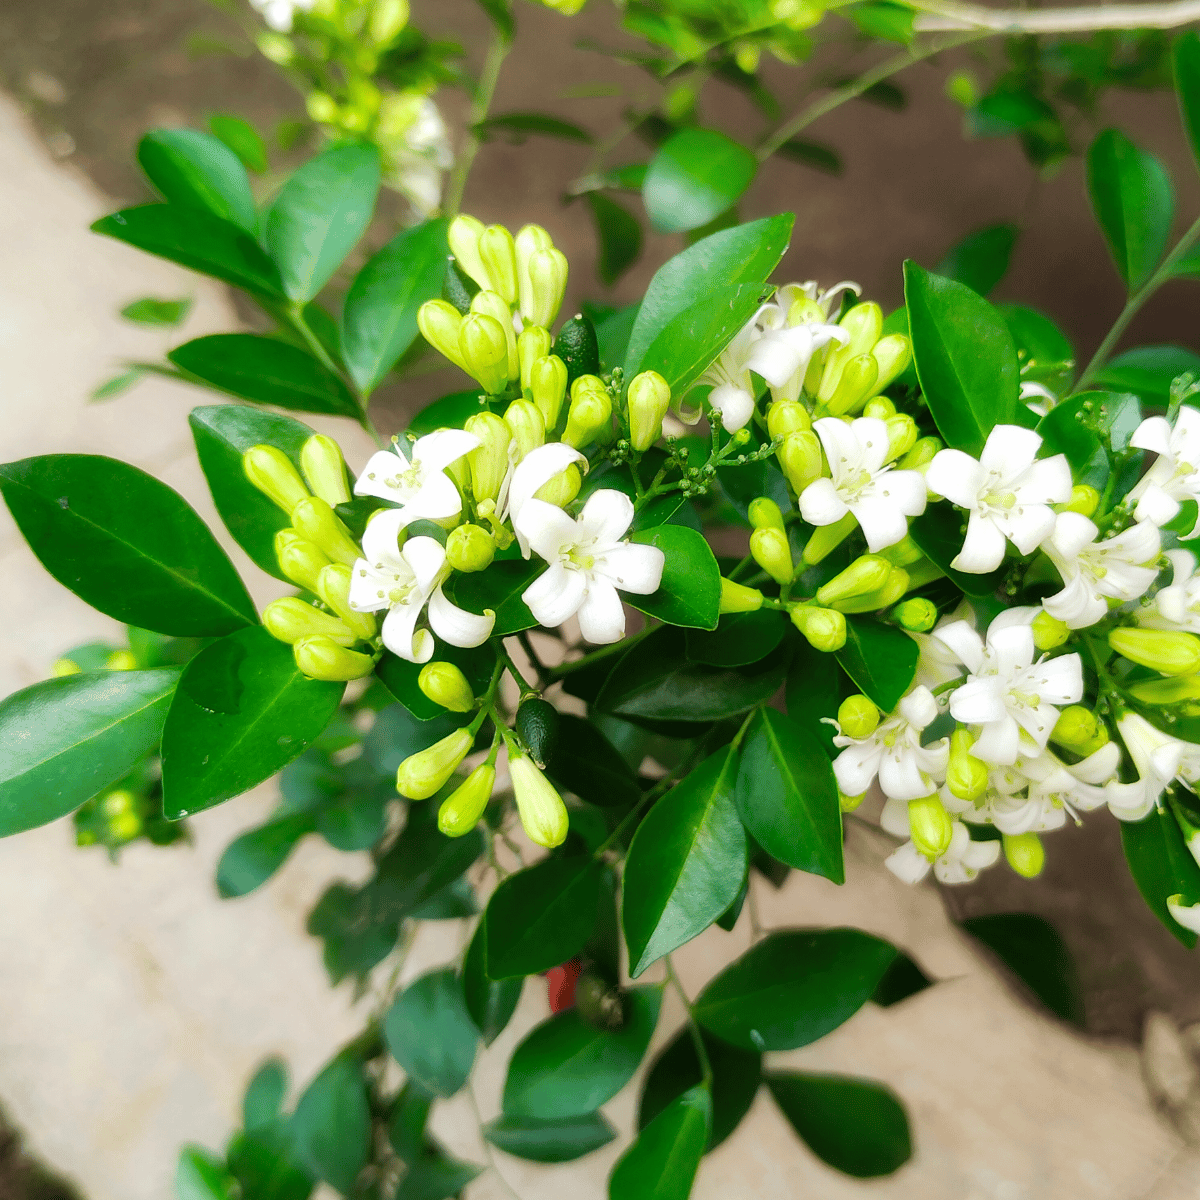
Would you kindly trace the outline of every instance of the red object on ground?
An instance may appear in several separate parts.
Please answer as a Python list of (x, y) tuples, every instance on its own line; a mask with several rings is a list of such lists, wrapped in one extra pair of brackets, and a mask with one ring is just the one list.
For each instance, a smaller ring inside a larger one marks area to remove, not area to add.
[(551, 1010), (555, 1014), (575, 1006), (576, 998), (576, 986), (583, 966), (580, 958), (574, 958), (562, 964), (552, 968), (546, 972), (548, 998)]

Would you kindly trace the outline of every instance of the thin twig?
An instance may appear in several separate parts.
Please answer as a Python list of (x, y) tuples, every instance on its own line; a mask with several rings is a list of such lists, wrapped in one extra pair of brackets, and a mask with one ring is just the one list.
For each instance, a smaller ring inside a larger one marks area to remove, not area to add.
[(928, 0), (923, 0), (918, 6), (924, 11), (914, 20), (914, 31), (919, 32), (966, 30), (985, 30), (993, 32), (1050, 33), (1067, 33), (1111, 29), (1171, 29), (1200, 19), (1200, 0), (1173, 0), (1167, 3), (1141, 4), (1132, 3), (1064, 8), (1028, 9), (993, 9), (978, 5)]
[(487, 118), (497, 85), (501, 68), (510, 50), (510, 43), (507, 37), (497, 31), (489, 47), (470, 111), (468, 137), (455, 166), (453, 175), (446, 190), (444, 209), (447, 216), (454, 216), (459, 212), (463, 200), (467, 178), (482, 143), (480, 127)]

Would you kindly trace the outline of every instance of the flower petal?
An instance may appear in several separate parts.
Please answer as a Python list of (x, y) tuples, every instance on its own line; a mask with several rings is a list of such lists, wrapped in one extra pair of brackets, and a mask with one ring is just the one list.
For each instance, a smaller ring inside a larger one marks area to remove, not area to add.
[(416, 586), (422, 597), (426, 597), (435, 585), (444, 566), (446, 556), (444, 547), (432, 537), (418, 536), (409, 539), (401, 552), (404, 559), (412, 569), (415, 576)]
[(409, 469), (410, 464), (398, 453), (387, 450), (380, 450), (371, 456), (357, 480), (353, 490), (356, 495), (368, 495), (390, 500), (398, 500), (397, 489), (384, 482), (396, 477), (400, 473)]
[(943, 449), (935, 455), (925, 472), (925, 478), (928, 490), (933, 494), (944, 497), (959, 507), (973, 509), (977, 504), (985, 473), (979, 462), (958, 449)]
[(540, 624), (549, 627), (558, 626), (577, 612), (583, 601), (588, 579), (584, 571), (564, 567), (561, 563), (555, 562), (526, 589), (522, 598)]
[(458, 429), (443, 429), (418, 438), (412, 448), (412, 460), (427, 472), (439, 472), (482, 444), (477, 436), (467, 431)]
[(1013, 482), (1012, 487), (1022, 504), (1037, 503), (1064, 503), (1070, 498), (1072, 487), (1072, 477), (1070, 467), (1064, 455), (1059, 454), (1050, 458), (1036, 461)]
[(1004, 719), (1007, 713), (1002, 696), (1002, 684), (997, 676), (989, 675), (971, 679), (951, 693), (950, 711), (956, 720), (965, 724), (984, 724)]
[(1020, 752), (1020, 728), (1015, 720), (1006, 714), (1002, 719), (990, 722), (985, 725), (971, 750), (972, 755), (986, 762), (1001, 765), (1008, 765), (1016, 762)]
[(908, 529), (907, 521), (901, 508), (883, 494), (872, 494), (865, 492), (857, 502), (852, 501), (849, 506), (859, 524), (866, 539), (870, 553), (875, 553), (902, 540), (906, 536)]
[(416, 624), (421, 614), (422, 607), (421, 603), (403, 603), (393, 605), (383, 621), (381, 632), (383, 643), (388, 650), (409, 662), (427, 662), (432, 655), (432, 644), (428, 648), (428, 652), (423, 658), (418, 655), (427, 647), (415, 645)]
[(430, 624), (435, 633), (447, 643), (460, 648), (471, 648), (483, 644), (490, 636), (495, 623), (495, 613), (490, 610), (481, 615), (472, 613), (453, 604), (444, 594), (440, 585), (429, 599), (428, 612)]
[(362, 539), (364, 557), (371, 564), (395, 564), (401, 561), (398, 539), (400, 530), (405, 524), (403, 510), (394, 509), (380, 511), (369, 520)]
[(951, 562), (952, 568), (968, 573), (985, 574), (998, 568), (1004, 557), (1005, 547), (1004, 535), (992, 520), (972, 512), (968, 520), (967, 530), (962, 549)]
[(616, 589), (607, 580), (593, 577), (577, 614), (582, 635), (586, 641), (595, 644), (607, 644), (618, 641), (624, 636), (626, 624), (624, 610)]
[(578, 464), (582, 474), (586, 474), (588, 469), (587, 457), (563, 442), (547, 444), (530, 451), (515, 469), (509, 489), (508, 500), (508, 513), (513, 522), (524, 558), (529, 558), (529, 546), (517, 524), (517, 518), (523, 508), (540, 488), (573, 463)]
[(980, 457), (980, 464), (985, 472), (998, 471), (1003, 480), (1012, 481), (1032, 464), (1043, 440), (1035, 431), (1016, 425), (1002, 424), (994, 426), (989, 434)]
[(594, 537), (599, 548), (619, 542), (634, 520), (634, 503), (624, 492), (613, 489), (599, 489), (587, 501), (578, 519), (579, 535)]
[(514, 520), (514, 528), (524, 539), (527, 546), (533, 549), (548, 562), (556, 561), (565, 547), (573, 545), (579, 539), (579, 529), (576, 521), (560, 508), (545, 501), (533, 497), (524, 504)]
[(438, 520), (458, 515), (461, 511), (462, 501), (456, 483), (443, 473), (437, 473), (424, 478), (418, 491), (402, 508), (404, 526), (418, 519)]
[(650, 595), (660, 588), (665, 561), (665, 554), (656, 547), (632, 543), (622, 543), (605, 552), (597, 561), (595, 571), (617, 588), (636, 594)]
[(916, 848), (911, 841), (901, 846), (886, 859), (884, 865), (898, 878), (912, 886), (924, 879), (931, 869), (931, 863)]
[(1129, 444), (1133, 447), (1150, 450), (1160, 455), (1167, 455), (1170, 451), (1171, 426), (1164, 417), (1157, 416), (1144, 419), (1131, 436)]
[(849, 510), (837, 492), (831, 479), (822, 477), (807, 486), (799, 498), (800, 510), (804, 520), (815, 526), (824, 526), (833, 524), (843, 518)]

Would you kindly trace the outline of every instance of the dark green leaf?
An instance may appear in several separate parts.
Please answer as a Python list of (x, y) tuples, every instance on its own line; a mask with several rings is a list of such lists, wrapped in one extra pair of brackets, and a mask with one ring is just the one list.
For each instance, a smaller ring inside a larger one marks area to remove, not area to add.
[(636, 803), (642, 794), (636, 776), (604, 735), (587, 719), (566, 714), (559, 714), (559, 731), (547, 763), (547, 771), (563, 790), (570, 792), (589, 803), (605, 807)]
[(211, 132), (234, 152), (246, 168), (257, 173), (264, 173), (269, 166), (265, 144), (256, 129), (244, 119), (228, 114), (213, 114), (209, 120)]
[(708, 1030), (727, 1041), (748, 1050), (786, 1050), (810, 1044), (844, 1023), (869, 999), (897, 953), (894, 947), (880, 939), (854, 929), (828, 929), (812, 931), (799, 930), (773, 933), (719, 974), (701, 993), (694, 1005), (694, 1017)]
[(871, 997), (872, 1002), (884, 1008), (900, 1002), (932, 986), (933, 981), (928, 978), (918, 964), (906, 954), (898, 953), (892, 964), (888, 967)]
[(593, 217), (598, 241), (597, 276), (605, 286), (611, 286), (637, 259), (641, 253), (643, 238), (640, 222), (624, 207), (601, 192), (593, 191), (585, 195)]
[(415, 1164), (418, 1160), (428, 1157), (434, 1147), (426, 1133), (426, 1128), (434, 1097), (413, 1081), (407, 1079), (395, 1101), (388, 1124), (388, 1139), (393, 1149), (406, 1163)]
[(838, 752), (833, 745), (834, 728), (823, 722), (822, 718), (835, 718), (840, 702), (840, 674), (835, 661), (828, 655), (815, 649), (805, 639), (793, 639), (794, 649), (786, 685), (786, 706), (789, 717), (809, 729), (818, 739), (830, 757), (835, 757)]
[(163, 732), (162, 763), (164, 812), (173, 820), (207, 808), (244, 792), (283, 768), (319, 736), (337, 710), (345, 684), (307, 679), (297, 668), (290, 647), (274, 639), (262, 628), (253, 626), (215, 642), (189, 662), (181, 678)]
[(300, 1157), (315, 1175), (345, 1195), (352, 1193), (358, 1175), (369, 1159), (371, 1126), (366, 1082), (361, 1061), (351, 1053), (343, 1053), (332, 1060), (310, 1084), (299, 1101), (291, 1123)]
[(721, 616), (717, 628), (711, 632), (692, 628), (686, 634), (686, 651), (689, 661), (713, 666), (732, 667), (747, 665), (761, 661), (778, 647), (786, 631), (786, 622), (781, 614), (772, 610), (762, 609), (756, 612), (726, 614)]
[(708, 1086), (703, 1084), (691, 1089), (671, 1102), (641, 1133), (615, 1166), (609, 1181), (609, 1200), (687, 1200), (708, 1140), (712, 1117), (712, 1102)]
[(658, 801), (642, 820), (630, 848), (623, 875), (622, 925), (629, 950), (631, 976), (637, 978), (650, 964), (692, 939), (714, 922), (737, 897), (747, 867), (747, 841), (732, 798), (738, 756), (730, 746), (715, 752)]
[(871, 38), (894, 42), (906, 45), (912, 43), (913, 33), (914, 10), (906, 5), (891, 3), (886, 0), (877, 1), (854, 5), (847, 10), (847, 15), (864, 35)]
[(495, 562), (485, 571), (467, 574), (455, 573), (445, 586), (446, 595), (460, 607), (480, 615), (489, 608), (495, 612), (494, 637), (507, 636), (539, 625), (522, 598), (522, 594), (545, 569), (545, 564), (537, 561), (508, 560)]
[(514, 112), (490, 117), (474, 126), (474, 132), (484, 143), (502, 136), (513, 144), (522, 144), (531, 136), (541, 136), (585, 144), (590, 144), (593, 140), (591, 135), (579, 126), (548, 114), (532, 112)]
[(1171, 917), (1166, 902), (1171, 896), (1180, 895), (1187, 906), (1200, 902), (1200, 868), (1192, 856), (1174, 817), (1166, 808), (1157, 807), (1140, 822), (1120, 822), (1123, 848), (1130, 871), (1146, 903), (1167, 929), (1189, 949), (1195, 946), (1198, 934), (1183, 927)]
[(174, 1186), (176, 1200), (233, 1200), (238, 1194), (237, 1182), (226, 1169), (221, 1159), (210, 1151), (198, 1146), (189, 1146), (181, 1151), (175, 1175)]
[(849, 617), (847, 621), (847, 641), (842, 650), (837, 652), (838, 662), (862, 692), (872, 699), (886, 713), (891, 713), (908, 690), (915, 674), (919, 651), (916, 641), (898, 628), (884, 625), (868, 617)]
[(469, 1163), (439, 1155), (432, 1158), (423, 1159), (413, 1164), (402, 1178), (393, 1196), (393, 1200), (449, 1200), (460, 1195), (463, 1191), (481, 1172), (482, 1168)]
[(1175, 88), (1183, 125), (1194, 157), (1200, 166), (1200, 37), (1195, 30), (1187, 30), (1176, 37), (1172, 46), (1172, 56)]
[(930, 504), (921, 516), (910, 520), (909, 533), (917, 545), (934, 564), (940, 568), (953, 583), (969, 596), (987, 596), (993, 594), (1004, 579), (1005, 567), (983, 575), (957, 571), (949, 565), (962, 549), (964, 538), (963, 528), (966, 518), (964, 514), (945, 504)]
[(254, 1196), (254, 1200), (308, 1200), (315, 1186), (315, 1180), (307, 1167), (300, 1163), (292, 1135), (287, 1123), (281, 1120), (257, 1130), (235, 1134), (227, 1148), (228, 1167), (237, 1179), (240, 1197)]
[(1073, 377), (1075, 366), (1075, 353), (1069, 340), (1050, 318), (1033, 309), (1018, 305), (1001, 305), (1000, 310), (1012, 334), (1016, 346), (1022, 381), (1041, 383), (1059, 393), (1065, 392)]
[(179, 324), (186, 318), (192, 307), (191, 299), (168, 300), (151, 297), (146, 297), (126, 305), (121, 311), (121, 316), (134, 323), (157, 327), (173, 327)]
[(1171, 345), (1137, 347), (1117, 355), (1100, 370), (1093, 379), (1093, 386), (1117, 392), (1126, 391), (1135, 393), (1148, 405), (1166, 407), (1169, 402), (1171, 383), (1183, 373), (1200, 373), (1200, 356), (1190, 350)]
[(779, 156), (812, 168), (832, 176), (842, 176), (844, 169), (841, 157), (833, 148), (799, 138), (789, 138), (774, 152)]
[(636, 532), (630, 541), (654, 546), (664, 552), (665, 560), (661, 584), (657, 591), (648, 596), (627, 593), (626, 598), (631, 606), (668, 624), (712, 631), (718, 625), (721, 588), (720, 571), (712, 551), (702, 534), (681, 525), (661, 525)]
[(528, 1118), (520, 1119), (503, 1114), (483, 1127), (483, 1134), (487, 1140), (508, 1154), (530, 1161), (545, 1163), (557, 1163), (576, 1160), (611, 1142), (617, 1135), (602, 1113), (594, 1112), (577, 1116), (540, 1120)]
[[(423, 721), (445, 716), (448, 710), (426, 696), (418, 686), (422, 665), (408, 662), (386, 651), (376, 667), (376, 673), (387, 689), (412, 715)], [(461, 669), (477, 697), (486, 691), (496, 659), (495, 652), (489, 644), (469, 649), (457, 648), (443, 642), (438, 644), (436, 655), (438, 661), (449, 662)]]
[(12, 694), (0, 703), (0, 836), (7, 836), (54, 821), (123, 777), (158, 743), (180, 670), (175, 666), (152, 670), (84, 673), (48, 679)]
[[(1048, 451), (1065, 454), (1077, 478), (1083, 479), (1092, 463), (1097, 464), (1103, 478), (1107, 478), (1107, 462), (1097, 429), (1108, 434), (1117, 453), (1125, 449), (1142, 416), (1138, 398), (1130, 393), (1088, 391), (1076, 395), (1051, 409), (1036, 427)], [(1085, 416), (1089, 419), (1086, 425), (1082, 421)]]
[(199, 210), (253, 232), (257, 222), (257, 211), (245, 168), (238, 156), (217, 137), (199, 131), (181, 128), (156, 130), (143, 137), (138, 149), (139, 164), (159, 193), (173, 206)]
[(716, 130), (686, 128), (676, 133), (660, 147), (648, 167), (643, 187), (643, 196), (653, 227), (660, 232), (682, 232), (703, 227), (732, 206), (752, 183), (757, 172), (757, 159), (748, 149)]
[(218, 636), (258, 620), (255, 607), (232, 564), (195, 511), (176, 492), (147, 473), (115, 459), (86, 455), (49, 455), (0, 465), (0, 491), (24, 537), (49, 573), (92, 606), (121, 622), (175, 636)]
[(870, 1080), (833, 1075), (773, 1071), (765, 1076), (769, 1089), (794, 1130), (823, 1161), (838, 1170), (860, 1179), (889, 1175), (909, 1160), (913, 1152), (907, 1116), (900, 1100), (890, 1088)]
[(243, 1100), (243, 1125), (249, 1131), (272, 1124), (279, 1119), (288, 1089), (288, 1074), (286, 1066), (280, 1059), (273, 1058), (266, 1061), (255, 1074), (248, 1085)]
[(411, 419), (407, 432), (418, 437), (441, 428), (461, 428), (467, 418), (487, 410), (486, 397), (478, 389), (445, 396), (429, 404)]
[(1058, 119), (1052, 107), (1029, 91), (1007, 89), (995, 91), (981, 99), (967, 114), (967, 126), (971, 136), (983, 138), (1006, 137), (1030, 131), (1041, 130), (1049, 136), (1058, 126)]
[(936, 273), (968, 286), (982, 296), (987, 296), (1006, 274), (1019, 232), (1019, 227), (1013, 224), (998, 224), (973, 232), (953, 247), (937, 266)]
[(394, 786), (391, 780), (384, 779), (373, 789), (349, 792), (317, 812), (316, 831), (334, 848), (348, 853), (369, 850), (383, 839), (388, 828), (387, 811), (389, 802), (395, 798)]
[(389, 1049), (408, 1077), (433, 1094), (444, 1097), (452, 1096), (461, 1088), (470, 1074), (474, 1061), (479, 1034), (467, 1010), (456, 972), (449, 967), (424, 974), (409, 985), (395, 1000), (385, 1020), (385, 1036)]
[(315, 829), (315, 818), (308, 812), (288, 815), (242, 834), (227, 847), (217, 864), (216, 881), (219, 894), (226, 899), (244, 896), (258, 888), (280, 868), (301, 838)]
[(479, 1032), (485, 1045), (490, 1045), (508, 1024), (520, 999), (523, 985), (523, 976), (497, 981), (490, 980), (486, 972), (486, 912), (480, 919), (463, 960), (461, 984), (466, 1009)]

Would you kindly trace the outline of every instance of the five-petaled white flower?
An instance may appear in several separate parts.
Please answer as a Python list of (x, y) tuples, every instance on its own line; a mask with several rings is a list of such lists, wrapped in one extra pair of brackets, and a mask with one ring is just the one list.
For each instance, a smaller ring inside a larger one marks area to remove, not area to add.
[[(973, 841), (965, 825), (955, 820), (950, 845), (932, 865), (910, 839), (885, 860), (885, 864), (899, 879), (910, 884), (921, 882), (932, 868), (936, 879), (943, 884), (962, 884), (972, 881), (980, 871), (995, 864), (999, 859), (1001, 848), (1000, 841)], [(896, 837), (909, 837), (907, 806), (890, 800), (885, 806), (881, 819), (881, 826)]]
[(457, 607), (445, 596), (441, 585), (450, 574), (443, 546), (430, 536), (411, 537), (400, 549), (394, 525), (386, 512), (369, 522), (363, 538), (364, 557), (353, 566), (349, 604), (352, 609), (363, 612), (388, 610), (381, 629), (383, 644), (402, 659), (419, 664), (431, 660), (436, 641), (428, 630), (416, 628), (423, 611), (428, 610), (428, 619), (434, 633), (449, 644), (463, 648), (481, 645), (490, 635), (495, 621), (494, 613), (474, 614)]
[[(1149, 520), (1160, 526), (1173, 519), (1184, 500), (1200, 500), (1200, 412), (1187, 405), (1181, 405), (1173, 428), (1164, 417), (1148, 417), (1138, 426), (1130, 440), (1130, 446), (1150, 450), (1158, 455), (1152, 466), (1130, 492), (1127, 499), (1138, 503), (1135, 512), (1138, 521)], [(1187, 537), (1195, 536), (1200, 530), (1199, 520)]]
[(1013, 425), (997, 425), (991, 431), (978, 461), (959, 449), (943, 449), (932, 460), (924, 476), (930, 491), (969, 511), (968, 524), (963, 547), (950, 566), (968, 573), (987, 573), (997, 568), (1004, 558), (1006, 537), (1023, 555), (1032, 553), (1054, 530), (1055, 514), (1049, 504), (1067, 502), (1072, 492), (1071, 470), (1064, 455), (1041, 460), (1035, 458), (1043, 440), (1036, 432)]
[(577, 520), (550, 503), (531, 498), (522, 505), (515, 522), (519, 533), (550, 566), (521, 595), (535, 617), (544, 626), (558, 626), (577, 613), (583, 638), (599, 645), (618, 641), (625, 633), (625, 616), (618, 590), (647, 595), (659, 589), (666, 556), (659, 548), (621, 541), (634, 517), (634, 503), (622, 492), (604, 488), (590, 496)]
[(1165, 552), (1165, 557), (1170, 561), (1173, 571), (1171, 584), (1160, 589), (1152, 599), (1142, 605), (1134, 614), (1135, 619), (1142, 627), (1170, 630), (1180, 630), (1200, 634), (1200, 577), (1196, 573), (1196, 558), (1191, 552), (1176, 549)]
[(1158, 528), (1149, 521), (1139, 522), (1114, 537), (1098, 541), (1098, 527), (1089, 519), (1075, 512), (1065, 512), (1059, 515), (1054, 531), (1043, 548), (1059, 572), (1065, 585), (1062, 590), (1042, 601), (1046, 611), (1072, 629), (1085, 628), (1104, 618), (1109, 610), (1109, 601), (1125, 602), (1135, 600), (1147, 590), (1157, 576), (1161, 542)]
[(773, 398), (777, 401), (798, 399), (813, 353), (834, 341), (845, 343), (850, 335), (837, 324), (819, 320), (789, 322), (788, 304), (774, 303), (763, 306), (757, 319), (762, 331), (749, 350), (748, 366), (771, 385)]
[(394, 450), (377, 451), (368, 461), (354, 488), (355, 494), (373, 496), (401, 505), (390, 516), (395, 532), (420, 519), (438, 520), (456, 516), (461, 512), (462, 502), (457, 486), (445, 472), (447, 467), (481, 444), (480, 439), (465, 430), (440, 430), (417, 439), (411, 446), (411, 456), (406, 456), (399, 440), (393, 442)]
[[(537, 491), (573, 464), (585, 476), (589, 466), (586, 456), (566, 443), (556, 442), (545, 444), (530, 451), (518, 463), (511, 460), (497, 497), (496, 512), (499, 523), (510, 522), (514, 528), (519, 546), (525, 559), (530, 558), (530, 545), (518, 522), (519, 514), (525, 503), (534, 498)], [(509, 446), (510, 453), (515, 453), (516, 442), (512, 441)]]
[(863, 417), (848, 424), (837, 418), (824, 418), (814, 423), (833, 477), (819, 479), (808, 485), (798, 500), (803, 519), (816, 526), (832, 525), (852, 512), (866, 538), (869, 550), (873, 553), (901, 541), (907, 533), (907, 518), (922, 514), (926, 505), (925, 480), (918, 471), (896, 470), (888, 463), (889, 441), (886, 424), (878, 418)]
[[(951, 694), (950, 713), (957, 721), (981, 728), (970, 754), (988, 763), (1013, 765), (1022, 754), (1043, 752), (1059, 715), (1057, 706), (1076, 703), (1083, 695), (1082, 663), (1077, 653), (1037, 661), (1032, 628), (1026, 624), (991, 625), (986, 641), (964, 620), (938, 629), (934, 636), (952, 649), (970, 672), (966, 681)], [(1022, 733), (1029, 739), (1023, 746)]]
[(1139, 776), (1137, 782), (1125, 783), (1113, 780), (1106, 785), (1105, 796), (1111, 812), (1120, 820), (1137, 821), (1148, 815), (1170, 783), (1178, 777), (1193, 788), (1200, 776), (1200, 746), (1180, 740), (1159, 730), (1138, 714), (1126, 711), (1115, 723)]
[(921, 746), (921, 733), (938, 715), (937, 704), (927, 687), (917, 687), (900, 701), (896, 714), (881, 723), (869, 737), (858, 739), (839, 734), (832, 740), (842, 751), (833, 764), (838, 787), (845, 796), (858, 796), (865, 792), (877, 776), (883, 793), (894, 799), (908, 800), (930, 795), (945, 776), (949, 753), (948, 739), (943, 738), (927, 746)]
[[(750, 376), (750, 359), (753, 347), (762, 334), (758, 323), (761, 310), (745, 325), (696, 381), (698, 385), (712, 385), (708, 403), (719, 416), (727, 432), (735, 433), (746, 425), (753, 415), (756, 399), (754, 386)], [(681, 411), (681, 416), (688, 424), (695, 424), (701, 413), (686, 414)]]

